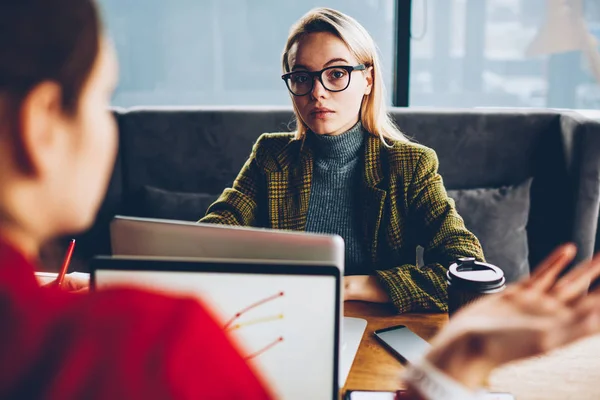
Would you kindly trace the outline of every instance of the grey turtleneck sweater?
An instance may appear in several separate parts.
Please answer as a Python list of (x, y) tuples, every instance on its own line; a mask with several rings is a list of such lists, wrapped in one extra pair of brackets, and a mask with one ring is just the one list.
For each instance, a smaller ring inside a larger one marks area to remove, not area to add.
[(368, 274), (366, 269), (367, 249), (361, 235), (360, 227), (359, 196), (358, 189), (361, 179), (363, 157), (361, 157), (366, 133), (359, 121), (355, 126), (343, 134), (334, 136), (318, 135), (309, 131), (307, 135), (314, 152), (313, 176), (307, 218), (306, 231), (318, 233), (338, 234), (345, 240), (345, 275)]

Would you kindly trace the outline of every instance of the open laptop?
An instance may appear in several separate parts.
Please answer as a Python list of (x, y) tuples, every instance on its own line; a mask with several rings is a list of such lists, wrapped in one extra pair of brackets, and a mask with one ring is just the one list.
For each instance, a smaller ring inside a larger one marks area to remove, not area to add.
[(344, 242), (340, 236), (259, 228), (242, 227), (181, 221), (117, 216), (111, 221), (110, 230), (112, 255), (136, 255), (248, 259), (296, 260), (330, 262), (338, 266), (343, 277), (344, 263)]
[[(238, 227), (180, 221), (116, 216), (111, 223), (110, 230), (112, 254), (130, 256), (191, 257), (236, 259), (245, 260), (276, 260), (311, 261), (336, 265), (343, 277), (344, 265), (344, 242), (340, 236), (286, 231), (260, 228)], [(341, 333), (339, 378), (340, 386), (344, 385), (361, 342), (367, 323), (364, 319), (344, 317), (342, 321)]]
[(197, 297), (210, 307), (223, 327), (239, 346), (243, 355), (272, 387), (277, 398), (292, 399), (337, 399), (339, 395), (338, 364), (340, 325), (340, 270), (331, 264), (311, 262), (257, 261), (190, 259), (155, 257), (97, 257), (91, 263), (91, 283), (93, 290), (105, 290), (112, 287), (133, 286), (165, 293)]

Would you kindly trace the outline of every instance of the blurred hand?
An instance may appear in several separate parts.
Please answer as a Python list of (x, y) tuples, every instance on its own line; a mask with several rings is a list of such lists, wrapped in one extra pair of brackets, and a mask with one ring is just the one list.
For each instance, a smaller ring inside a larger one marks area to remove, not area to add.
[[(61, 289), (70, 292), (85, 293), (89, 292), (90, 275), (87, 273), (75, 272), (70, 273), (65, 275), (62, 282)], [(55, 277), (50, 281), (48, 283), (47, 277), (43, 276), (42, 278), (38, 277), (38, 279), (43, 285), (48, 287), (55, 286), (56, 282)]]
[(73, 272), (65, 275), (62, 283), (61, 288), (68, 291), (81, 293), (85, 293), (89, 292), (90, 277), (90, 273)]
[(355, 300), (379, 303), (386, 303), (390, 302), (390, 298), (379, 281), (377, 277), (368, 275), (356, 275), (352, 276), (344, 276), (344, 301), (351, 300)]
[(571, 343), (581, 338), (600, 332), (600, 290), (587, 294), (590, 283), (600, 275), (600, 255), (579, 265), (563, 277), (559, 278), (561, 272), (574, 257), (576, 250), (573, 245), (565, 245), (556, 250), (540, 264), (530, 278), (510, 286), (504, 291), (496, 295), (485, 297), (464, 308), (455, 314), (448, 325), (432, 342), (433, 348), (427, 356), (428, 360), (455, 379), (472, 388), (482, 385), (493, 369), (508, 362), (545, 353)]

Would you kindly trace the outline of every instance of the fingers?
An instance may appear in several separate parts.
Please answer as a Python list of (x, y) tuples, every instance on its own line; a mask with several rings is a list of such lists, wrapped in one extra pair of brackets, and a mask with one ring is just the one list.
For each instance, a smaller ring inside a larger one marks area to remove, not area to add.
[(570, 302), (580, 297), (586, 293), (591, 282), (593, 280), (600, 276), (600, 253), (592, 259), (579, 265), (561, 279), (552, 290), (552, 294), (558, 297), (558, 299), (564, 302)]
[(562, 271), (574, 257), (576, 253), (576, 247), (572, 244), (565, 244), (556, 249), (545, 259), (541, 262), (531, 276), (530, 279), (524, 282), (527, 286), (534, 287), (542, 291), (547, 291), (551, 289), (556, 282), (558, 277)]

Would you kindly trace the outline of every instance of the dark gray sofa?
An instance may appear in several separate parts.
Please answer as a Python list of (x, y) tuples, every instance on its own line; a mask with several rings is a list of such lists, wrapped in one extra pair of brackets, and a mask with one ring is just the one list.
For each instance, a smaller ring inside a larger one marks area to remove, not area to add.
[[(590, 257), (595, 247), (600, 197), (600, 123), (585, 118), (576, 113), (538, 110), (503, 110), (499, 109), (443, 110), (393, 109), (392, 114), (403, 132), (418, 142), (436, 150), (440, 161), (440, 172), (469, 228), (484, 235), (491, 235), (484, 245), (486, 252), (496, 253), (493, 261), (515, 271), (513, 278), (524, 273), (517, 257), (525, 257), (533, 267), (557, 244), (571, 240), (579, 246), (578, 259)], [(261, 133), (293, 130), (292, 114), (290, 108), (139, 108), (115, 111), (120, 132), (120, 151), (109, 190), (95, 227), (80, 237), (77, 249), (78, 259), (85, 260), (95, 254), (109, 254), (108, 223), (114, 214), (169, 218), (197, 219), (203, 215), (206, 207), (224, 188), (230, 185), (247, 157), (254, 142)], [(481, 201), (489, 203), (480, 208)]]

